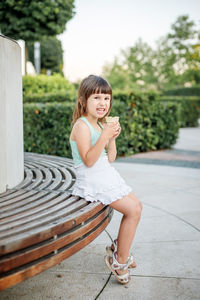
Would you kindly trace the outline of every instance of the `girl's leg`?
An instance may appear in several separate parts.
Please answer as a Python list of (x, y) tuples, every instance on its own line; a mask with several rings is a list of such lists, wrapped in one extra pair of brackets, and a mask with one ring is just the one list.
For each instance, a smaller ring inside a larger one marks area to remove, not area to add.
[[(127, 196), (123, 197), (123, 198), (112, 203), (112, 204), (109, 205), (116, 210), (122, 213), (123, 215), (120, 226), (117, 241), (118, 245), (117, 250), (117, 258), (118, 262), (122, 264), (126, 263), (128, 257), (132, 242), (136, 232), (137, 226), (139, 222), (141, 214), (142, 209), (142, 205), (141, 203), (133, 193), (131, 193)], [(119, 270), (119, 274), (122, 274), (128, 272)]]

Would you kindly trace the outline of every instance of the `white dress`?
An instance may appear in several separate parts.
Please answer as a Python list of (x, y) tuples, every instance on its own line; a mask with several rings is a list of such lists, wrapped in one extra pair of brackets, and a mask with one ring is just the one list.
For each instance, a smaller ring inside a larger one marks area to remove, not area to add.
[[(109, 163), (108, 158), (104, 151), (97, 161), (92, 167), (88, 167), (83, 163), (75, 164), (76, 176), (76, 181), (73, 187), (72, 195), (79, 196), (86, 199), (87, 201), (92, 202), (100, 201), (103, 205), (108, 205), (115, 201), (120, 199), (124, 196), (128, 195), (132, 191), (131, 187), (127, 185), (116, 169)], [(94, 142), (91, 144), (95, 144), (95, 135), (97, 140), (100, 135), (98, 136), (97, 132), (88, 121), (86, 118), (82, 117), (80, 118), (89, 126), (91, 133), (91, 140)], [(70, 141), (70, 143), (73, 148), (77, 148), (75, 141)], [(75, 149), (75, 151), (72, 151), (72, 155), (76, 151), (79, 149)]]

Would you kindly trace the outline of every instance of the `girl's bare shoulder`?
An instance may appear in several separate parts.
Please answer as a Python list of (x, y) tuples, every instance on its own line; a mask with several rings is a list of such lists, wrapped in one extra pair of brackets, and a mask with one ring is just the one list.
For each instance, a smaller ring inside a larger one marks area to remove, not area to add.
[(77, 136), (79, 136), (83, 134), (87, 134), (89, 131), (89, 129), (87, 125), (83, 120), (79, 119), (74, 123), (74, 124), (72, 129), (70, 137), (72, 140), (76, 140)]

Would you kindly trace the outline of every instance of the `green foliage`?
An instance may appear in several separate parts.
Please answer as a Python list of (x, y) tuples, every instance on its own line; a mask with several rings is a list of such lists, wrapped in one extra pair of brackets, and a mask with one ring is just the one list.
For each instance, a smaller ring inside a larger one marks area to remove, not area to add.
[(140, 39), (131, 47), (122, 51), (119, 57), (115, 58), (113, 62), (104, 66), (103, 70), (103, 74), (111, 83), (114, 90), (122, 89), (128, 91), (132, 89), (146, 91), (144, 90), (155, 89), (159, 90), (166, 89), (170, 89), (179, 86), (196, 85), (200, 83), (200, 36), (199, 29), (197, 30), (194, 22), (188, 19), (190, 18), (184, 15), (177, 18), (174, 24), (172, 24), (170, 32), (157, 42), (156, 49), (152, 49), (149, 45)]
[[(127, 94), (123, 93), (114, 94), (112, 114), (120, 116), (120, 121), (122, 128), (122, 133), (117, 139), (118, 155), (129, 155), (137, 152), (167, 148), (175, 143), (178, 133), (178, 108), (176, 103), (172, 104), (156, 101), (156, 95), (152, 94), (142, 94), (140, 95), (131, 93)], [(28, 103), (24, 104), (24, 131), (25, 151), (49, 154), (63, 156), (71, 157), (71, 152), (69, 144), (69, 137), (71, 129), (71, 123), (73, 111), (75, 103), (69, 103)]]
[(163, 95), (172, 96), (200, 96), (200, 86), (195, 86), (190, 88), (182, 87), (174, 89), (167, 90), (163, 91)]
[(113, 63), (114, 64), (108, 64), (103, 67), (103, 72), (104, 76), (108, 81), (112, 87), (116, 90), (116, 86), (118, 90), (125, 90), (129, 88), (129, 79), (127, 71), (124, 67), (123, 65), (122, 67), (116, 58)]
[(137, 94), (129, 93), (125, 98), (125, 94), (118, 93), (114, 95), (114, 103), (111, 114), (120, 116), (120, 123), (122, 127), (122, 134), (117, 138), (118, 152), (119, 155), (129, 155), (135, 153), (159, 149), (168, 148), (175, 143), (178, 135), (178, 107), (176, 103), (172, 104), (165, 104), (159, 101), (155, 101), (157, 96), (150, 94)]
[[(45, 39), (41, 41), (40, 45), (41, 55), (41, 73), (42, 73), (46, 74), (47, 70), (51, 70), (52, 73), (61, 73), (62, 75), (63, 63), (63, 52), (62, 48), (61, 41), (59, 40), (55, 37), (51, 37)], [(34, 43), (28, 43), (28, 53), (29, 61), (31, 61), (34, 65)]]
[(24, 150), (29, 152), (33, 152), (46, 154), (50, 154), (54, 155), (71, 157), (71, 152), (69, 144), (69, 137), (71, 129), (71, 119), (74, 107), (74, 104), (70, 103), (54, 103), (50, 104), (50, 103), (43, 104), (39, 103), (38, 104), (30, 103), (28, 104), (24, 104)]
[(194, 22), (189, 20), (189, 16), (187, 15), (182, 15), (184, 16), (179, 16), (174, 24), (173, 23), (171, 27), (171, 31), (168, 35), (168, 38), (172, 40), (172, 45), (176, 47), (176, 48), (180, 50), (185, 49), (187, 50), (188, 47), (184, 42), (189, 39), (193, 39), (198, 31), (193, 29), (195, 24)]
[(198, 120), (200, 116), (200, 99), (199, 97), (179, 96), (162, 96), (161, 98), (160, 96), (160, 100), (167, 103), (177, 103), (179, 108), (178, 110), (179, 116), (179, 126), (182, 127), (197, 127), (198, 125)]
[(66, 102), (66, 103), (75, 101), (74, 100), (74, 92), (71, 92), (69, 89), (64, 92), (56, 92), (41, 94), (32, 94), (24, 96), (23, 101), (23, 103), (51, 103), (58, 102), (58, 103), (62, 102)]
[[(62, 101), (69, 99), (71, 100), (75, 98), (75, 89), (73, 84), (72, 84), (67, 80), (59, 74), (55, 74), (51, 76), (43, 75), (32, 76), (28, 75), (27, 75), (23, 77), (23, 98), (24, 102), (45, 102), (49, 101), (49, 102), (61, 100)], [(57, 97), (58, 94), (58, 99)]]
[(189, 20), (189, 16), (184, 15), (178, 17), (176, 21), (171, 27), (171, 32), (165, 37), (161, 39), (158, 43), (158, 54), (161, 58), (158, 65), (159, 73), (163, 75), (165, 79), (163, 83), (162, 87), (167, 88), (171, 88), (175, 86), (180, 85), (188, 84), (194, 85), (199, 83), (200, 75), (198, 70), (200, 65), (199, 54), (199, 34), (197, 30), (193, 21)]
[(0, 29), (3, 34), (9, 37), (13, 38), (17, 40), (22, 39), (26, 41), (40, 41), (43, 37), (48, 36), (54, 36), (61, 33), (65, 30), (65, 26), (68, 21), (73, 17), (74, 13), (74, 0), (46, 0), (42, 1), (28, 0), (30, 1), (24, 0), (17, 1), (11, 0), (0, 1)]
[(122, 51), (121, 52), (121, 59), (115, 58), (114, 62), (106, 65), (103, 68), (103, 76), (106, 77), (115, 91), (122, 89), (127, 91), (140, 89), (144, 90), (151, 89), (156, 89), (158, 80), (156, 76), (156, 70), (154, 64), (154, 59), (155, 53), (148, 44), (139, 39), (134, 46)]

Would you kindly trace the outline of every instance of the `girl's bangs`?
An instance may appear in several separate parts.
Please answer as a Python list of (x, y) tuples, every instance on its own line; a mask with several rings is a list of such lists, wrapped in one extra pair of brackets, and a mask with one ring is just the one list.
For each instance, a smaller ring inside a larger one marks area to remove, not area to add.
[(99, 85), (94, 89), (93, 93), (98, 94), (108, 94), (112, 95), (112, 91), (109, 85), (107, 84), (102, 84), (104, 85)]
[(100, 77), (96, 80), (95, 79), (96, 83), (95, 81), (92, 88), (91, 94), (100, 94), (100, 93), (104, 94), (108, 94), (112, 95), (112, 90), (110, 86), (107, 81)]

